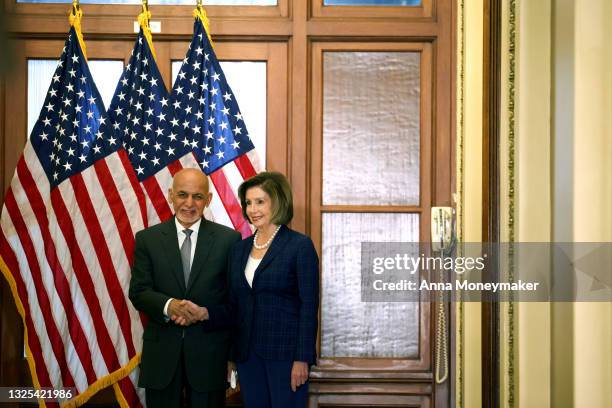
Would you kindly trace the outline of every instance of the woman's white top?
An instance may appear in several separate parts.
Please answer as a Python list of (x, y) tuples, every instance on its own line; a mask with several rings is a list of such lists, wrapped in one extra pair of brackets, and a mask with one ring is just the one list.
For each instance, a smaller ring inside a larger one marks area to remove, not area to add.
[(252, 287), (253, 278), (254, 278), (255, 271), (259, 265), (262, 259), (262, 258), (258, 259), (254, 258), (249, 255), (247, 263), (245, 269), (245, 276), (250, 287)]

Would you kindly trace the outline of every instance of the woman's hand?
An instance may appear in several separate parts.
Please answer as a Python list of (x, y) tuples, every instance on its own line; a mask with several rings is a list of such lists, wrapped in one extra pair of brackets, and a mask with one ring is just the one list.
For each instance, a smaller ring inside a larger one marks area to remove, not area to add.
[[(234, 362), (230, 361), (228, 361), (227, 368), (227, 382), (230, 383), (231, 388), (236, 388), (237, 379), (235, 379), (235, 383), (233, 385), (232, 382), (232, 372), (236, 372), (236, 366)], [(238, 373), (234, 374), (237, 375), (237, 374)]]
[(308, 365), (306, 362), (298, 361), (294, 361), (291, 372), (291, 388), (294, 393), (299, 386), (303, 385), (308, 379)]

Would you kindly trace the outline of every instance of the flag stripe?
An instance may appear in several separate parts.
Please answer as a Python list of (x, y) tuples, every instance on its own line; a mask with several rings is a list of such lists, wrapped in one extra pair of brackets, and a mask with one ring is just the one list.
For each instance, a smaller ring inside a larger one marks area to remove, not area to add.
[(220, 169), (210, 174), (211, 179), (232, 222), (234, 228), (242, 234), (243, 238), (251, 235), (251, 230), (243, 217), (241, 208), (221, 168)]
[[(132, 191), (135, 193), (137, 202), (140, 209), (143, 225), (145, 228), (148, 226), (147, 221), (147, 212), (145, 195), (142, 189), (134, 171), (127, 155), (127, 152), (123, 149), (117, 150), (117, 156), (120, 160), (126, 172), (121, 175), (126, 177), (129, 181), (132, 187)], [(116, 183), (118, 178), (115, 178)]]
[[(154, 225), (160, 222), (160, 219), (156, 209), (151, 199), (148, 195), (145, 195), (146, 199), (147, 211), (147, 220), (148, 225)], [(144, 185), (142, 186), (143, 190), (144, 190)]]
[[(20, 270), (16, 256), (6, 238), (4, 231), (0, 235), (0, 255), (4, 261), (9, 270), (13, 272), (12, 275), (15, 281), (17, 293), (19, 297), (24, 310), (23, 318), (27, 331), (27, 344), (31, 352), (35, 362), (36, 374), (40, 387), (51, 387), (52, 385), (42, 352), (42, 348), (33, 323), (29, 299), (21, 275), (15, 272)], [(12, 194), (9, 188), (7, 194)]]
[(141, 183), (144, 187), (147, 192), (149, 198), (158, 216), (160, 221), (166, 220), (172, 217), (172, 212), (171, 212), (165, 197), (155, 177), (150, 177)]
[[(46, 365), (46, 369), (50, 383), (46, 386), (62, 387), (61, 374), (61, 370), (50, 343), (49, 335), (45, 329), (45, 323), (43, 314), (36, 293), (36, 287), (29, 268), (26, 255), (14, 225), (11, 219), (8, 210), (5, 205), (1, 218), (3, 232), (12, 249), (15, 256), (18, 260), (19, 266), (16, 270), (20, 272), (19, 276), (14, 276), (16, 284), (18, 288), (23, 288), (23, 299), (27, 300), (29, 308), (24, 310), (31, 321), (32, 325), (30, 334), (40, 342), (42, 356), (42, 360), (38, 360), (39, 363)], [(34, 361), (30, 361), (31, 366)]]
[(257, 174), (248, 156), (246, 154), (238, 157), (234, 162), (240, 173), (245, 181), (246, 180), (252, 177)]
[[(131, 247), (126, 252), (130, 266), (133, 262), (133, 235), (147, 226), (147, 199), (138, 181), (129, 161), (126, 151), (122, 149), (117, 152), (106, 157), (106, 168), (111, 169), (119, 169), (122, 165), (126, 173), (118, 171), (109, 172), (116, 186), (123, 210), (125, 211), (124, 220), (128, 222), (129, 232), (128, 237), (131, 241)], [(129, 310), (132, 324), (132, 333), (133, 339), (137, 340), (136, 344), (136, 351), (140, 353), (141, 347), (141, 342), (137, 341), (141, 338), (145, 320), (145, 316), (128, 303)], [(125, 279), (129, 279), (130, 273), (122, 274)], [(125, 288), (129, 287), (129, 281), (125, 281)], [(138, 201), (138, 206), (133, 205)], [(123, 269), (118, 266), (118, 270)]]
[[(47, 215), (47, 209), (31, 173), (26, 164), (25, 157), (34, 153), (31, 149), (26, 149), (22, 158), (17, 163), (17, 175), (24, 193), (31, 206), (33, 213), (37, 220), (44, 245), (44, 250), (48, 264), (39, 260), (41, 266), (49, 266), (57, 294), (64, 309), (61, 321), (67, 320), (70, 337), (67, 341), (69, 347), (71, 339), (82, 364), (88, 382), (92, 383), (96, 377), (93, 367), (91, 355), (85, 334), (79, 320), (72, 301), (70, 290), (65, 273), (57, 256), (57, 251), (49, 230), (49, 221)], [(40, 276), (44, 278), (48, 275), (44, 274)]]
[(10, 188), (5, 197), (5, 207), (8, 212), (17, 233), (32, 275), (32, 282), (34, 283), (36, 294), (44, 320), (47, 334), (48, 334), (52, 350), (59, 365), (63, 385), (67, 387), (75, 386), (75, 383), (69, 370), (64, 353), (64, 345), (60, 334), (51, 313), (51, 305), (47, 294), (42, 284), (40, 267), (36, 261), (36, 257), (34, 247), (23, 219), (21, 217), (12, 189)]
[[(37, 295), (35, 283), (28, 265), (26, 264), (27, 260), (23, 247), (15, 230), (12, 228), (12, 233), (7, 238), (20, 264), (20, 276), (16, 277), (16, 285), (23, 287), (23, 293), (24, 299), (28, 299), (29, 307), (26, 312), (32, 323), (30, 334), (41, 343), (42, 360), (38, 360), (38, 363), (45, 365), (50, 381), (46, 386), (52, 386), (56, 388), (63, 386), (60, 366), (56, 358), (50, 342), (49, 334), (46, 329), (45, 318), (42, 312)], [(10, 216), (5, 205), (2, 221), (10, 220)], [(6, 233), (4, 226), (2, 230)], [(15, 226), (11, 222), (11, 227)]]
[[(146, 223), (146, 197), (142, 188), (136, 179), (136, 187), (139, 191), (134, 191), (134, 186), (121, 170), (124, 165), (120, 158), (120, 154), (111, 154), (105, 158), (107, 168), (109, 169), (109, 173), (116, 188), (127, 218), (129, 228), (133, 235), (144, 228)], [(125, 171), (132, 171), (130, 169)]]
[[(230, 163), (222, 168), (223, 173), (230, 188), (234, 193), (237, 201), (240, 206), (240, 199), (237, 192), (240, 186), (244, 180), (242, 176), (237, 168), (234, 163)], [(247, 227), (243, 227), (243, 239), (251, 235), (253, 230), (252, 226), (248, 222), (248, 218), (247, 220), (241, 210), (239, 217)]]
[(128, 376), (121, 379), (118, 383), (124, 398), (125, 398), (131, 408), (142, 407), (132, 379)]
[[(146, 407), (146, 398), (145, 389), (136, 387), (135, 389), (138, 400), (138, 402), (142, 407)], [(138, 382), (139, 374), (139, 370), (133, 370), (128, 376), (132, 384), (137, 384)]]
[[(255, 171), (255, 173), (258, 173), (265, 170), (264, 166), (262, 166), (260, 158), (258, 152), (254, 149), (246, 153), (247, 156), (251, 164)], [(265, 155), (265, 152), (262, 153)]]
[(192, 151), (191, 153), (185, 155), (179, 160), (182, 167), (183, 168), (192, 168), (200, 170), (200, 168), (195, 155)]
[[(127, 364), (133, 355), (128, 355), (126, 348), (126, 339), (122, 335), (119, 325), (120, 320), (112, 307), (107, 309), (96, 321), (101, 322), (101, 330), (105, 337), (110, 336), (109, 340), (110, 346), (108, 351), (103, 347), (105, 342), (98, 337), (101, 349), (100, 353), (104, 359), (107, 369), (104, 373), (100, 373), (98, 377), (100, 378), (116, 370), (121, 366)], [(111, 295), (103, 281), (101, 266), (96, 260), (96, 254), (92, 253), (95, 245), (91, 237), (84, 227), (87, 222), (80, 211), (73, 211), (72, 218), (68, 223), (77, 227), (73, 232), (76, 242), (82, 251), (88, 251), (88, 256), (84, 258), (84, 268), (90, 270), (92, 275), (99, 277), (93, 284), (93, 293), (91, 298), (104, 305), (111, 305)], [(71, 184), (62, 182), (58, 188), (58, 201), (64, 205), (64, 209), (56, 208), (57, 214), (67, 210), (65, 206), (67, 204), (72, 208), (78, 207), (77, 200)], [(115, 255), (111, 258), (120, 263), (127, 264), (127, 259), (119, 242), (119, 237), (113, 238), (112, 234), (105, 237), (105, 242), (115, 242)], [(129, 307), (133, 338), (141, 339), (142, 327), (137, 313), (133, 308)], [(94, 170), (90, 168), (83, 172), (85, 178), (89, 180), (88, 186), (95, 190), (101, 190), (95, 183), (96, 175)], [(94, 200), (98, 206), (95, 210), (96, 215), (108, 219), (112, 218), (109, 209), (102, 210), (99, 205), (104, 206), (105, 199)], [(127, 273), (119, 276), (127, 279)], [(127, 288), (127, 282), (123, 283)], [(66, 212), (67, 217), (71, 216)], [(121, 255), (116, 254), (117, 250)], [(93, 303), (98, 307), (98, 303)]]
[(233, 191), (238, 202), (240, 204), (239, 198), (237, 193), (240, 186), (244, 180), (243, 176), (241, 174), (236, 166), (232, 163), (223, 167), (222, 171), (232, 191)]
[(219, 223), (228, 227), (233, 228), (232, 222), (227, 213), (219, 195), (212, 181), (209, 176), (209, 182), (210, 190), (213, 195), (209, 208), (206, 210), (210, 210), (205, 212), (205, 216), (210, 220)]
[[(144, 388), (136, 388), (136, 390), (138, 397), (141, 406), (146, 407), (146, 393)], [(130, 379), (133, 384), (137, 384), (138, 382), (139, 374), (139, 370), (133, 370), (129, 375)]]
[(122, 243), (125, 254), (130, 265), (132, 264), (134, 243), (134, 233), (131, 228), (128, 216), (118, 191), (105, 160), (98, 160), (94, 165), (95, 170), (101, 187), (101, 190), (104, 194), (109, 207), (112, 213), (112, 216), (115, 222), (116, 230)]
[[(108, 307), (112, 304), (111, 296), (104, 280), (102, 268), (97, 258), (95, 251), (96, 244), (86, 228), (86, 221), (82, 213), (78, 210), (79, 206), (74, 190), (71, 183), (62, 183), (57, 188), (59, 197), (57, 201), (63, 203), (68, 213), (66, 215), (69, 219), (65, 222), (70, 222), (74, 227), (75, 242), (74, 245), (78, 245), (82, 254), (85, 265), (91, 276), (94, 292), (92, 295), (96, 301), (100, 303), (103, 307), (102, 314), (103, 321), (111, 338), (114, 348), (119, 345), (124, 346), (125, 342), (121, 337), (121, 331), (119, 325), (119, 318), (112, 307)], [(124, 354), (124, 362), (127, 358), (127, 353), (123, 350), (118, 351)], [(55, 211), (63, 212), (59, 206)], [(121, 355), (117, 360), (122, 361)], [(69, 250), (61, 248), (64, 252)]]
[(153, 178), (156, 180), (158, 185), (162, 192), (163, 201), (170, 212), (171, 210), (170, 204), (167, 200), (167, 194), (168, 190), (172, 185), (173, 180), (173, 176), (170, 171), (167, 167), (160, 171), (155, 174)]
[[(110, 181), (110, 185), (104, 186), (100, 184), (100, 173), (96, 167), (96, 176), (88, 169), (81, 173), (87, 182), (89, 190), (92, 194), (92, 202), (96, 214), (99, 219), (111, 220), (116, 217), (115, 212), (123, 212), (119, 219), (115, 218), (116, 223), (108, 222), (103, 225), (104, 240), (108, 245), (116, 271), (125, 271), (117, 275), (121, 287), (125, 289), (123, 297), (127, 296), (127, 289), (129, 285), (130, 274), (128, 269), (132, 262), (134, 241), (132, 227), (128, 224), (129, 220), (119, 193), (117, 192), (115, 200), (96, 196), (103, 192), (117, 191), (116, 186), (111, 182), (107, 164), (106, 162), (100, 169), (108, 172), (106, 178)], [(139, 315), (131, 303), (126, 302), (128, 307), (132, 335), (132, 339), (139, 339), (142, 335), (142, 326)], [(126, 364), (132, 355), (121, 354), (120, 359), (122, 364)], [(119, 231), (116, 226), (122, 222), (126, 223), (124, 232)], [(136, 221), (133, 226), (138, 230), (143, 228)], [(99, 160), (96, 165), (103, 162)], [(112, 200), (115, 206), (111, 206)], [(124, 246), (119, 245), (122, 241)]]
[(76, 240), (76, 234), (67, 209), (58, 189), (54, 189), (51, 193), (51, 198), (54, 211), (57, 215), (58, 223), (66, 241), (66, 245), (69, 249), (73, 265), (73, 269), (85, 298), (92, 318), (97, 340), (100, 345), (100, 349), (104, 358), (108, 371), (111, 372), (119, 367), (119, 363), (113, 343), (109, 335), (108, 331), (99, 302), (102, 299), (96, 295), (96, 291), (90, 274), (91, 274)]
[[(75, 313), (84, 332), (89, 351), (92, 359), (92, 363), (96, 376), (105, 376), (108, 372), (107, 367), (101, 356), (100, 345), (95, 337), (94, 323), (88, 307), (86, 307), (86, 297), (76, 277), (74, 262), (60, 226), (60, 221), (58, 218), (58, 214), (53, 211), (48, 211), (49, 223), (49, 230), (54, 242), (61, 268), (66, 274), (66, 279), (70, 287), (70, 294)], [(87, 388), (87, 383), (84, 376), (77, 373), (75, 377), (78, 389), (83, 390)], [(51, 198), (47, 203), (49, 210), (51, 210), (53, 203)], [(52, 194), (58, 190), (53, 189)], [(65, 333), (64, 328), (61, 333)]]
[(119, 322), (127, 347), (128, 355), (135, 355), (134, 343), (132, 339), (128, 308), (124, 294), (118, 280), (117, 273), (113, 264), (111, 256), (101, 228), (99, 220), (96, 215), (81, 174), (75, 174), (70, 180), (73, 186), (75, 192), (75, 196), (86, 224), (87, 229), (95, 244), (94, 248), (97, 255), (105, 282), (109, 289), (112, 303), (118, 316)]
[(173, 178), (175, 174), (183, 168), (182, 164), (181, 164), (180, 160), (177, 160), (173, 162), (169, 164), (168, 164), (167, 168), (170, 172), (170, 174), (171, 174)]

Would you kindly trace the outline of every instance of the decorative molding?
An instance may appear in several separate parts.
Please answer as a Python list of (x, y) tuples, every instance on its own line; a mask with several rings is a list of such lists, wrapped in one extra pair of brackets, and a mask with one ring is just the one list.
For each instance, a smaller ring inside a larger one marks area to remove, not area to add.
[[(457, 52), (458, 56), (457, 79), (457, 127), (456, 131), (457, 139), (457, 174), (456, 213), (456, 224), (457, 240), (462, 243), (464, 239), (464, 155), (465, 118), (464, 116), (465, 110), (464, 100), (465, 86), (465, 0), (458, 0), (457, 33)], [(464, 303), (460, 300), (457, 307), (458, 320), (457, 331), (457, 362), (456, 366), (457, 380), (457, 385), (456, 406), (460, 408), (464, 408), (464, 397), (463, 393), (464, 385)]]
[[(507, 180), (508, 186), (508, 217), (507, 221), (509, 249), (508, 264), (508, 277), (510, 282), (514, 282), (514, 269), (515, 265), (514, 258), (515, 227), (515, 115), (516, 100), (515, 93), (516, 63), (516, 0), (509, 0), (508, 31), (508, 106), (508, 133), (507, 137), (508, 155), (508, 162), (507, 166), (508, 176)], [(507, 306), (507, 363), (507, 403), (509, 408), (513, 408), (515, 404), (515, 350), (514, 303), (512, 293)]]

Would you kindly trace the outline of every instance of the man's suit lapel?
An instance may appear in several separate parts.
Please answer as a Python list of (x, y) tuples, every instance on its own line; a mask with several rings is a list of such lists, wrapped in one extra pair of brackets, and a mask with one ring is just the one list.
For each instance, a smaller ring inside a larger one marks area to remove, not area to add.
[(210, 228), (209, 222), (203, 218), (200, 225), (196, 246), (196, 248), (187, 287), (188, 292), (201, 272), (214, 245), (214, 232), (212, 228)]
[(288, 240), (288, 230), (286, 226), (282, 225), (279, 231), (268, 249), (259, 265), (256, 269), (254, 274), (253, 283), (254, 288), (256, 281), (258, 277), (262, 272), (282, 250), (285, 246)]
[(185, 286), (182, 268), (182, 264), (180, 252), (178, 246), (178, 240), (176, 226), (174, 217), (161, 225), (162, 237), (161, 243), (171, 270), (177, 282), (183, 293), (185, 292)]

